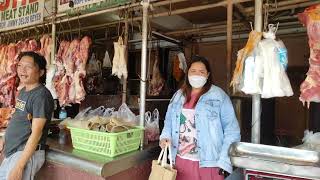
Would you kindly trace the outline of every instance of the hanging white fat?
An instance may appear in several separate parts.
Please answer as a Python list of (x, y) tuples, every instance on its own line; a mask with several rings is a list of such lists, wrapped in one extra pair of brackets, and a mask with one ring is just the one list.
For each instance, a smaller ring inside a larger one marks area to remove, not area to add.
[(53, 99), (57, 99), (57, 94), (53, 84), (53, 80), (56, 70), (56, 65), (54, 64), (49, 65), (47, 67), (46, 82), (46, 88), (50, 91), (53, 98)]
[(116, 76), (120, 79), (121, 79), (121, 77), (127, 78), (128, 73), (127, 71), (126, 54), (126, 45), (123, 44), (123, 40), (121, 36), (120, 36), (118, 40), (118, 42), (114, 42), (114, 54), (112, 70), (112, 74)]
[(187, 67), (186, 59), (184, 55), (184, 53), (180, 52), (177, 54), (179, 61), (179, 67), (182, 71), (183, 70), (184, 73), (186, 73)]
[(112, 67), (112, 66), (109, 54), (107, 50), (106, 49), (105, 55), (103, 61), (103, 68), (107, 68)]

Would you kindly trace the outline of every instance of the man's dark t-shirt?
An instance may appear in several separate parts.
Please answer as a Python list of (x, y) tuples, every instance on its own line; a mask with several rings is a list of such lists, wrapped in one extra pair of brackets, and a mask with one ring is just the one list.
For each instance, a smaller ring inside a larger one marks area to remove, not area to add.
[(4, 151), (6, 158), (15, 152), (23, 150), (28, 139), (31, 133), (31, 121), (27, 119), (29, 114), (34, 118), (46, 118), (46, 123), (43, 129), (42, 135), (39, 144), (45, 144), (48, 133), (48, 127), (51, 120), (52, 115), (54, 107), (53, 97), (48, 89), (44, 85), (39, 85), (39, 86), (29, 91), (25, 91), (25, 87), (20, 91), (16, 101), (15, 111), (12, 117), (6, 130), (5, 137), (5, 144)]

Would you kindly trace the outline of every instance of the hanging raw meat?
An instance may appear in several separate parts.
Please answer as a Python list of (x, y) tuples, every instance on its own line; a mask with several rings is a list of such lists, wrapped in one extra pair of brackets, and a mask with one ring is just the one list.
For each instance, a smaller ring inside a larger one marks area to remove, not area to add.
[(13, 109), (11, 108), (0, 108), (0, 128), (8, 127), (7, 126), (9, 121), (11, 117)]
[(33, 39), (26, 39), (28, 40), (19, 41), (15, 44), (16, 43), (11, 43), (8, 45), (0, 45), (0, 102), (3, 106), (4, 107), (13, 107), (15, 103), (15, 97), (17, 93), (17, 90), (21, 89), (23, 86), (23, 84), (19, 84), (17, 88), (16, 81), (18, 79), (17, 75), (17, 71), (18, 55), (22, 52), (29, 51), (40, 52), (40, 50), (38, 46), (37, 41)]
[(309, 63), (310, 67), (307, 73), (307, 77), (300, 87), (301, 94), (299, 99), (302, 101), (303, 105), (307, 102), (307, 106), (309, 107), (310, 102), (320, 102), (320, 5), (316, 5), (308, 8), (302, 13), (298, 14), (299, 19), (307, 29), (308, 36), (309, 40), (310, 54)]
[(155, 57), (155, 60), (153, 65), (152, 78), (149, 85), (149, 95), (154, 96), (158, 96), (160, 93), (164, 85), (164, 80), (161, 76), (159, 68), (158, 56), (158, 52)]
[(86, 36), (81, 40), (80, 45), (80, 50), (78, 54), (78, 57), (75, 63), (76, 69), (75, 74), (74, 72), (75, 90), (76, 94), (75, 99), (74, 98), (75, 103), (79, 103), (83, 100), (84, 100), (86, 94), (83, 83), (84, 79), (86, 75), (86, 69), (85, 69), (87, 62), (89, 54), (89, 47), (90, 47), (92, 43), (91, 38), (90, 38), (87, 36)]
[(59, 100), (59, 102), (61, 105), (66, 103), (67, 98), (66, 100), (68, 94), (69, 88), (67, 85), (67, 80), (65, 74), (66, 73), (64, 61), (66, 61), (63, 59), (66, 59), (66, 55), (70, 45), (70, 42), (66, 41), (62, 41), (60, 44), (56, 57), (56, 71), (53, 79), (53, 83)]
[(45, 58), (47, 62), (47, 64), (51, 64), (51, 52), (52, 42), (53, 44), (51, 37), (48, 35), (44, 35), (40, 40), (41, 47), (38, 53), (45, 57)]
[(178, 55), (175, 55), (173, 62), (173, 76), (177, 82), (180, 82), (184, 76), (184, 72), (183, 69), (180, 68), (180, 60)]
[(15, 85), (17, 73), (16, 74), (17, 56), (17, 48), (15, 44), (11, 43), (8, 45), (3, 45), (1, 46), (0, 55), (0, 101), (3, 105), (3, 107), (11, 107), (14, 105), (15, 99), (16, 85)]
[(57, 70), (54, 76), (54, 86), (57, 93), (58, 99), (61, 106), (73, 103), (80, 103), (85, 97), (85, 91), (83, 85), (83, 81), (86, 75), (85, 67), (87, 62), (89, 52), (89, 48), (92, 42), (90, 38), (86, 36), (81, 41), (78, 39), (73, 40), (71, 43), (66, 41), (62, 41), (59, 48), (56, 59)]
[(261, 40), (262, 34), (261, 32), (253, 31), (251, 31), (249, 35), (249, 38), (244, 48), (238, 51), (236, 66), (234, 71), (232, 80), (230, 84), (233, 88), (234, 93), (235, 92), (240, 90), (241, 88), (242, 76), (244, 64), (244, 60), (250, 55), (251, 55), (254, 49), (257, 45), (260, 40)]
[(114, 54), (112, 70), (112, 74), (116, 76), (117, 76), (120, 80), (122, 76), (126, 79), (128, 74), (127, 69), (126, 52), (126, 45), (124, 45), (122, 37), (120, 36), (117, 42), (114, 42)]

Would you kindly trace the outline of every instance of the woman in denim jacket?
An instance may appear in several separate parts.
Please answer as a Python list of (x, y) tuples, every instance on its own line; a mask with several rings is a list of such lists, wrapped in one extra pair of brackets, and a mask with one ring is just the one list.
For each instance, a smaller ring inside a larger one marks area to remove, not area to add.
[(212, 72), (206, 58), (198, 56), (194, 56), (187, 72), (185, 83), (179, 91), (177, 91), (171, 100), (166, 115), (164, 128), (160, 137), (160, 145), (163, 149), (167, 143), (171, 145), (173, 161), (178, 172), (177, 176), (177, 180), (223, 180), (225, 175), (232, 172), (232, 166), (228, 154), (228, 150), (231, 143), (236, 142), (240, 140), (240, 131), (239, 127), (230, 98), (223, 90), (216, 86), (212, 85)]

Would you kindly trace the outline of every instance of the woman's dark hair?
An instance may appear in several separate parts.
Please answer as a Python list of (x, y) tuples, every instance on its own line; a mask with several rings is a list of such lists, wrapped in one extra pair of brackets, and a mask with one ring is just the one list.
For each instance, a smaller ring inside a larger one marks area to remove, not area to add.
[(34, 61), (34, 63), (38, 66), (39, 70), (44, 70), (44, 74), (41, 76), (39, 80), (41, 84), (45, 84), (46, 80), (46, 67), (47, 63), (44, 57), (44, 56), (38, 54), (38, 53), (31, 51), (26, 51), (28, 52), (23, 52), (19, 54), (18, 60), (20, 61), (22, 57), (26, 56), (31, 57)]
[(202, 95), (209, 91), (213, 82), (212, 81), (212, 74), (209, 62), (208, 61), (206, 58), (198, 55), (193, 55), (195, 56), (192, 56), (190, 64), (188, 66), (187, 71), (185, 77), (185, 81), (181, 89), (183, 93), (186, 98), (186, 102), (189, 102), (191, 98), (191, 94), (192, 88), (188, 79), (188, 73), (189, 69), (193, 63), (199, 62), (204, 64), (209, 75), (208, 76), (207, 82), (206, 82), (197, 98), (197, 99), (201, 97), (201, 95)]

